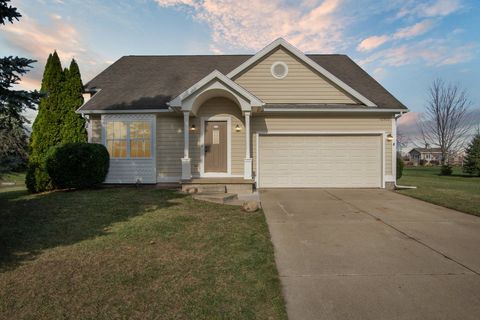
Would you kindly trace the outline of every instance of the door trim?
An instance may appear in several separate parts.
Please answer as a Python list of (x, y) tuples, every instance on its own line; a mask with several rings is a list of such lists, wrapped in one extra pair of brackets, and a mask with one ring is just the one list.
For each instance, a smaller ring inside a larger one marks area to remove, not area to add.
[(386, 165), (385, 161), (386, 157), (385, 153), (386, 147), (386, 131), (320, 131), (279, 131), (275, 132), (256, 132), (256, 161), (255, 180), (255, 184), (257, 188), (259, 188), (260, 176), (259, 174), (260, 170), (260, 136), (275, 135), (284, 135), (288, 136), (297, 135), (315, 135), (319, 136), (324, 135), (338, 135), (353, 136), (357, 135), (361, 136), (363, 135), (378, 136), (381, 140), (381, 144), (380, 157), (381, 167), (380, 184), (383, 189), (386, 187), (386, 176), (385, 171)]
[[(231, 120), (231, 116), (207, 116), (205, 117), (201, 117), (200, 140), (200, 177), (231, 177)], [(205, 151), (205, 123), (209, 121), (227, 121), (227, 172), (205, 172), (204, 168), (205, 158), (204, 149)]]

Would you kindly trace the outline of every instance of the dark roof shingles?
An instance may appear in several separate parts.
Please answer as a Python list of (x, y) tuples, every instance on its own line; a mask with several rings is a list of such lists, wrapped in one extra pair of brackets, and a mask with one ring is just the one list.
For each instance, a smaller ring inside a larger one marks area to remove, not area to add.
[[(86, 90), (93, 89), (102, 89), (80, 109), (85, 111), (92, 110), (166, 109), (166, 103), (171, 100), (210, 73), (215, 70), (226, 74), (247, 60), (252, 55), (205, 55), (201, 56), (124, 56), (110, 66), (85, 85)], [(343, 55), (307, 55), (313, 60), (327, 70), (383, 109), (406, 109), (406, 107), (395, 98), (385, 89), (347, 56)]]

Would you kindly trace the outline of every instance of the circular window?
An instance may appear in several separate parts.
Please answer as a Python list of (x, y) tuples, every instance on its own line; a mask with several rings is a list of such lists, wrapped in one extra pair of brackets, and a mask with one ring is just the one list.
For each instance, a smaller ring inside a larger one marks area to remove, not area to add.
[(278, 79), (282, 79), (286, 77), (288, 73), (288, 67), (286, 63), (278, 61), (278, 62), (273, 63), (271, 67), (271, 72), (274, 77)]

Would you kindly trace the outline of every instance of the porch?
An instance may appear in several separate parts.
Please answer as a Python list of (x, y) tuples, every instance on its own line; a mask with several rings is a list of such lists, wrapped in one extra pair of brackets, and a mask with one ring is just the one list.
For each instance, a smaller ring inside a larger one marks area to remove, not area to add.
[(255, 182), (253, 179), (245, 179), (241, 177), (226, 177), (224, 178), (196, 178), (188, 180), (183, 180), (181, 183), (181, 187), (182, 191), (187, 192), (192, 191), (190, 192), (203, 193), (219, 193), (242, 194), (246, 194), (254, 192)]

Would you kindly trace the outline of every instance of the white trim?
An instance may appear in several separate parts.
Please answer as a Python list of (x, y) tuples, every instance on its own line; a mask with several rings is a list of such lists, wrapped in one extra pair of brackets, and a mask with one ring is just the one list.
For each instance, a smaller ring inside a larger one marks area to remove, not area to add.
[[(232, 139), (231, 116), (206, 116), (200, 118), (201, 125), (200, 132), (200, 177), (233, 177), (231, 173), (231, 165), (232, 161), (231, 156)], [(205, 121), (227, 121), (227, 172), (217, 172), (219, 173), (211, 172), (204, 172), (205, 152), (205, 139), (204, 135), (205, 131)]]
[(151, 125), (150, 145), (151, 151), (150, 149), (151, 157), (140, 157), (130, 158), (130, 129), (128, 124), (127, 127), (127, 157), (123, 158), (114, 158), (110, 157), (111, 160), (154, 160), (156, 164), (156, 116), (153, 114), (145, 115), (130, 115), (136, 118), (128, 118), (124, 115), (101, 115), (101, 126), (102, 128), (101, 133), (102, 135), (101, 140), (103, 145), (107, 148), (106, 139), (106, 122), (111, 121), (121, 121), (125, 122), (144, 121), (150, 121)]
[(396, 169), (397, 155), (397, 126), (396, 128), (397, 122), (395, 117), (393, 117), (392, 120), (392, 131), (393, 141), (391, 142), (392, 144), (392, 175), (394, 179), (393, 181), (396, 182), (396, 173), (397, 167)]
[(172, 110), (168, 109), (139, 109), (117, 110), (80, 110), (80, 108), (75, 112), (78, 114), (131, 114), (135, 114), (140, 113), (142, 114), (147, 113), (151, 114), (154, 113), (173, 112)]
[(381, 188), (385, 188), (385, 181), (387, 177), (385, 174), (385, 151), (386, 131), (343, 131), (339, 132), (335, 131), (277, 131), (275, 132), (257, 132), (256, 143), (256, 162), (255, 179), (256, 187), (259, 187), (260, 183), (260, 177), (259, 173), (260, 169), (260, 165), (259, 161), (260, 157), (260, 136), (263, 135), (314, 135), (357, 135), (362, 136), (366, 135), (375, 136), (379, 136), (381, 139), (381, 169), (380, 184)]
[(264, 105), (262, 101), (245, 89), (217, 70), (215, 70), (209, 74), (196, 83), (176, 97), (167, 104), (173, 107), (183, 107), (182, 102), (190, 96), (197, 92), (205, 86), (212, 81), (216, 79), (222, 83), (229, 88), (235, 91), (248, 101), (250, 105), (256, 107)]
[(369, 109), (359, 108), (337, 109), (339, 110), (329, 109), (324, 109), (320, 108), (316, 109), (312, 108), (286, 108), (278, 107), (274, 108), (264, 107), (263, 113), (274, 112), (360, 112), (389, 113), (407, 112), (409, 110), (399, 109), (381, 109), (373, 108)]
[(121, 163), (134, 163), (132, 164), (149, 163), (148, 168), (152, 169), (152, 176), (148, 175), (148, 177), (146, 175), (142, 176), (135, 173), (136, 176), (131, 176), (131, 172), (127, 174), (117, 167), (115, 175), (120, 174), (122, 178), (111, 178), (107, 183), (137, 183), (131, 179), (135, 177), (145, 184), (144, 178), (148, 178), (149, 183), (156, 183), (157, 179), (157, 165), (156, 130), (156, 114), (132, 114), (128, 115), (122, 114), (101, 114), (101, 141), (104, 146), (106, 146), (106, 123), (109, 121), (123, 121), (129, 123), (133, 121), (149, 121), (151, 125), (150, 129), (151, 131), (150, 140), (151, 156), (147, 158), (131, 158), (130, 153), (129, 132), (130, 130), (127, 124), (127, 153), (128, 157), (124, 158), (110, 158), (110, 167), (107, 176), (108, 181), (112, 168), (113, 168)]
[(92, 128), (92, 124), (90, 116), (86, 116), (82, 114), (82, 116), (85, 120), (86, 119), (85, 123), (87, 127), (87, 139), (88, 143), (92, 143), (92, 134), (93, 136)]
[(181, 181), (181, 176), (176, 176), (158, 177), (157, 175), (157, 183), (177, 183)]
[[(275, 79), (279, 79), (280, 80), (285, 78), (288, 74), (288, 66), (285, 62), (281, 61), (277, 61), (273, 63), (272, 64), (270, 70), (272, 75)], [(285, 73), (281, 76), (277, 76), (274, 71), (274, 69), (276, 65), (282, 65), (285, 69)]]
[(386, 132), (383, 132), (382, 137), (382, 141), (381, 145), (382, 151), (382, 182), (381, 180), (382, 188), (384, 188), (385, 190), (386, 184), (386, 176), (385, 172), (386, 164), (386, 148), (385, 143), (386, 145), (386, 136), (387, 136)]
[(321, 74), (367, 106), (372, 107), (376, 107), (375, 104), (348, 85), (332, 74), (308, 57), (302, 52), (282, 38), (279, 38), (274, 41), (265, 47), (256, 54), (226, 75), (231, 79), (261, 59), (279, 46), (283, 47), (309, 66)]

